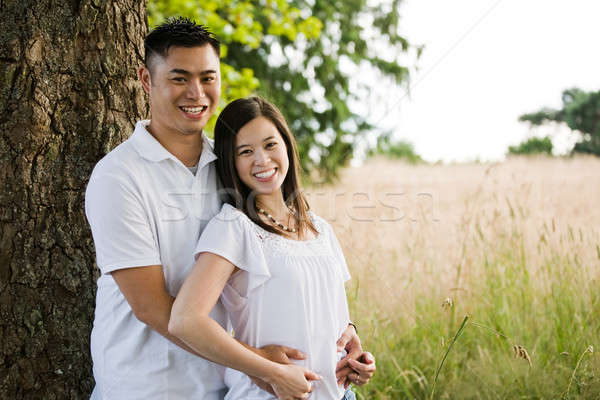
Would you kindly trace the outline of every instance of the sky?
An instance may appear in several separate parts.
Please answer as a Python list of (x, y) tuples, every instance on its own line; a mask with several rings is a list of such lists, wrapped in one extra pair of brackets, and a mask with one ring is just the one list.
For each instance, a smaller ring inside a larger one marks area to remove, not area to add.
[(587, 90), (600, 90), (600, 0), (405, 0), (401, 8), (401, 30), (411, 43), (426, 45), (422, 56), (417, 62), (418, 70), (411, 79), (410, 92), (383, 83), (376, 87), (370, 102), (378, 102), (375, 107), (369, 107), (369, 121), (394, 131), (394, 137), (414, 143), (416, 152), (429, 161), (503, 160), (508, 146), (516, 144), (533, 135), (552, 135), (556, 150), (560, 153), (568, 150), (577, 138), (567, 129), (556, 125), (532, 130), (525, 124), (517, 122), (520, 114), (537, 110), (544, 106), (557, 107), (561, 106), (561, 93), (566, 88), (577, 87)]

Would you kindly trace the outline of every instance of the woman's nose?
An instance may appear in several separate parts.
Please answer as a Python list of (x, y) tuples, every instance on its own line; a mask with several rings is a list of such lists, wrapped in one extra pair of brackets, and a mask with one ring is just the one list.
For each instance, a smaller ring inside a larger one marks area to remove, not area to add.
[(266, 152), (262, 150), (257, 150), (259, 151), (255, 151), (255, 163), (258, 165), (265, 165), (269, 160), (269, 156)]

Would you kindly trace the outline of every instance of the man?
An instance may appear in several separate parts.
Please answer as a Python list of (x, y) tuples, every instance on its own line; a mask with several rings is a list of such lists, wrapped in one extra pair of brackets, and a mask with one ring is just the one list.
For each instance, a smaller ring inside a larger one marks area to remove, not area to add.
[[(167, 328), (173, 302), (180, 287), (194, 264), (193, 253), (195, 244), (206, 224), (221, 209), (212, 143), (203, 135), (203, 129), (217, 107), (220, 98), (219, 43), (205, 28), (185, 19), (175, 19), (157, 27), (145, 39), (145, 65), (138, 70), (140, 80), (150, 99), (151, 121), (138, 121), (133, 135), (103, 158), (94, 168), (86, 193), (86, 214), (92, 230), (101, 275), (98, 281), (95, 318), (91, 339), (91, 348), (96, 386), (92, 395), (93, 399), (222, 399), (224, 395), (223, 368), (200, 357), (184, 343), (169, 334)], [(353, 327), (349, 325), (337, 345), (348, 348), (351, 358), (367, 357), (363, 364), (349, 359), (340, 363), (339, 378), (344, 381), (348, 378), (358, 384), (367, 382), (374, 370), (374, 362), (363, 352)], [(303, 358), (299, 351), (279, 346), (268, 346), (254, 351), (275, 361), (288, 363), (288, 358)], [(218, 303), (211, 315), (224, 326), (227, 320), (222, 306)]]

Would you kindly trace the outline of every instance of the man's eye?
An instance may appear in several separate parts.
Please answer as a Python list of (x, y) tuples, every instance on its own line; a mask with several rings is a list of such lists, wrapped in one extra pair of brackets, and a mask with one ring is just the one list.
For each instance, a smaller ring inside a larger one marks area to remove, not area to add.
[(207, 76), (209, 77), (205, 77), (203, 80), (206, 82), (211, 82), (215, 80), (215, 77), (211, 76)]
[(177, 82), (184, 82), (185, 80), (185, 78), (181, 77), (176, 77), (171, 79), (174, 81)]

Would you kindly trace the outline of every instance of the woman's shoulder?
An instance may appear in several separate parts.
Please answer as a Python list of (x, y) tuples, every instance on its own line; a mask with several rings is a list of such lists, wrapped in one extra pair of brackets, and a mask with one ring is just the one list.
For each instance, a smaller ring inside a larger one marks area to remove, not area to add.
[(325, 219), (316, 214), (314, 211), (310, 210), (306, 212), (311, 220), (312, 221), (316, 223), (321, 223), (321, 224), (325, 223), (325, 224), (327, 223)]
[(319, 233), (319, 234), (328, 233), (332, 231), (331, 225), (327, 221), (327, 220), (321, 217), (312, 211), (308, 211), (308, 214), (309, 218)]
[(245, 214), (240, 210), (228, 203), (223, 203), (223, 204), (220, 211), (218, 215), (227, 216), (245, 216)]
[(248, 218), (244, 212), (228, 204), (223, 204), (220, 212), (213, 217), (202, 232), (200, 242), (212, 248), (217, 243), (221, 243), (225, 242), (232, 243), (237, 243), (236, 247), (243, 242), (250, 242), (255, 244), (256, 234), (252, 221)]
[(227, 203), (224, 203), (221, 208), (220, 212), (214, 216), (210, 222), (210, 224), (215, 225), (231, 224), (240, 227), (244, 228), (248, 228), (251, 222), (247, 215), (242, 211)]
[(238, 218), (242, 221), (246, 221), (251, 222), (250, 218), (245, 214), (243, 210), (239, 209), (228, 203), (224, 203), (221, 208), (220, 212), (217, 216), (233, 218), (238, 219)]

